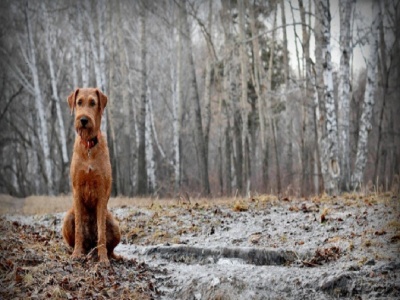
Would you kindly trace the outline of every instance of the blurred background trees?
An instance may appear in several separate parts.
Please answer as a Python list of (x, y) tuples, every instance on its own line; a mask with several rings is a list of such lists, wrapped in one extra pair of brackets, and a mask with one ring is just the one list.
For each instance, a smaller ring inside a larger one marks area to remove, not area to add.
[(224, 195), (260, 193), (305, 196), (325, 192), (334, 193), (367, 187), (382, 191), (399, 189), (400, 157), (400, 137), (399, 64), (400, 0), (373, 1), (283, 0), (236, 0), (78, 1), (1, 1), (0, 58), (0, 145), (1, 161), (0, 192), (18, 196), (69, 193), (69, 164), (75, 132), (66, 98), (78, 86), (99, 86), (109, 98), (101, 130), (107, 134), (113, 170), (113, 195), (149, 195), (171, 196), (184, 191), (194, 195)]

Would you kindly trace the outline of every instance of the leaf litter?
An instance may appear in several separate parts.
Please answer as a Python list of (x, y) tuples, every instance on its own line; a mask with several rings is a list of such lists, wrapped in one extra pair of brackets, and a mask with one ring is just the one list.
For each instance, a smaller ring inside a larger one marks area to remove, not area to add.
[(59, 230), (45, 225), (34, 225), (23, 224), (17, 221), (10, 221), (1, 216), (0, 221), (0, 230), (2, 234), (0, 240), (0, 299), (24, 298), (37, 299), (49, 298), (54, 299), (151, 299), (159, 297), (159, 292), (156, 287), (154, 274), (158, 272), (144, 263), (140, 263), (135, 259), (111, 260), (110, 268), (99, 264), (96, 255), (92, 253), (79, 260), (72, 260), (70, 256), (71, 252), (64, 244)]
[(95, 252), (79, 261), (70, 260), (71, 250), (67, 248), (62, 240), (60, 233), (62, 215), (58, 214), (26, 220), (18, 216), (0, 217), (1, 238), (0, 243), (0, 298), (11, 298), (114, 299), (208, 299), (212, 298), (229, 299), (296, 299), (312, 295), (316, 298), (333, 299), (340, 297), (379, 298), (400, 298), (399, 213), (400, 203), (397, 198), (387, 200), (374, 197), (373, 201), (366, 196), (329, 197), (324, 195), (310, 199), (284, 199), (280, 202), (276, 197), (254, 196), (250, 199), (233, 199), (230, 204), (197, 201), (193, 199), (184, 203), (151, 205), (147, 207), (127, 206), (111, 209), (121, 225), (122, 241), (115, 251), (125, 258), (121, 261), (112, 260), (110, 269), (96, 263)]

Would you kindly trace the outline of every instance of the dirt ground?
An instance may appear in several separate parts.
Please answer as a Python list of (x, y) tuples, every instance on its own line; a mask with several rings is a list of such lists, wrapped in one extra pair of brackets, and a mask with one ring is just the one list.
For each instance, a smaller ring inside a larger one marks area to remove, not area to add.
[[(72, 298), (167, 299), (336, 299), (340, 298), (363, 299), (400, 299), (400, 200), (397, 196), (389, 193), (380, 195), (346, 194), (340, 197), (315, 197), (308, 199), (278, 199), (273, 196), (263, 195), (245, 199), (236, 198), (212, 199), (131, 199), (125, 198), (111, 199), (109, 207), (120, 223), (123, 239), (115, 251), (125, 258), (121, 261), (112, 261), (110, 268), (104, 268), (96, 264), (96, 256), (92, 255), (79, 262), (73, 262), (68, 258), (71, 252), (62, 241), (60, 232), (64, 206), (66, 211), (70, 204), (68, 197), (36, 199), (29, 209), (25, 206), (35, 198), (13, 200), (4, 196), (0, 197), (1, 216), (0, 263), (0, 298), (31, 297)], [(48, 211), (51, 205), (55, 211)]]

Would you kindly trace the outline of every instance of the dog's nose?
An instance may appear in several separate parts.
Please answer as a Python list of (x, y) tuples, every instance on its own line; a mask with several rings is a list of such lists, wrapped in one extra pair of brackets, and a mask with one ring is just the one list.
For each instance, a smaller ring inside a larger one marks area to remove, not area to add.
[(84, 128), (88, 123), (88, 118), (86, 117), (82, 117), (80, 120), (81, 123)]

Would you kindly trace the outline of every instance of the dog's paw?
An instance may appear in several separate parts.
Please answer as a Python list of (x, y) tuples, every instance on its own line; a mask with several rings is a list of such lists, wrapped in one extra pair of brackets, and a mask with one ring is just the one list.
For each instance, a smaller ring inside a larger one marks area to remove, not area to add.
[(106, 257), (100, 257), (99, 262), (100, 265), (108, 267), (109, 265), (110, 267), (110, 262), (108, 258)]
[(83, 252), (78, 250), (74, 250), (71, 256), (72, 258), (78, 260), (82, 258), (83, 256)]
[(118, 261), (123, 261), (123, 257), (120, 255), (118, 255), (113, 252), (110, 257), (115, 260)]

